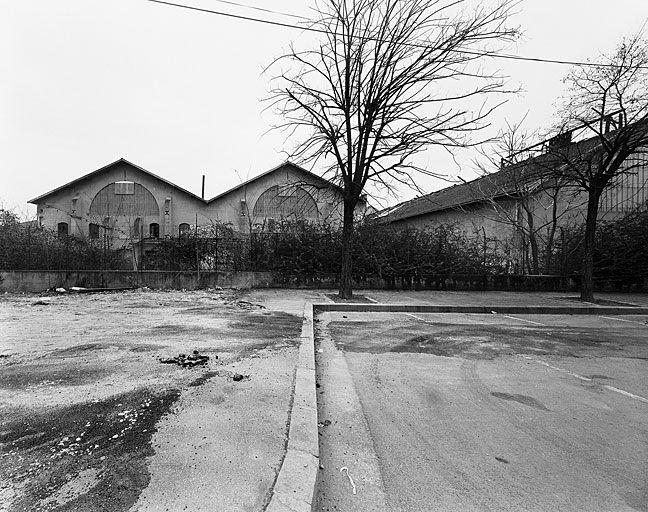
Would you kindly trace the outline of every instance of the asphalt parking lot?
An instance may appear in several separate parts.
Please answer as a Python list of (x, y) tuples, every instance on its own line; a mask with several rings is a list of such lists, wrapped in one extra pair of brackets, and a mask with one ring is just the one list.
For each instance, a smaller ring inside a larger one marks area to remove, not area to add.
[[(648, 343), (648, 316), (550, 315), (500, 315), (399, 313), (349, 313), (322, 313), (316, 323), (321, 474), (317, 510), (400, 510), (404, 511), (463, 510), (648, 510)], [(444, 295), (442, 303), (467, 303), (460, 295)], [(516, 303), (514, 294), (500, 296), (497, 303)], [(408, 302), (411, 296), (399, 293), (399, 302)], [(534, 302), (543, 304), (543, 296), (537, 295)]]

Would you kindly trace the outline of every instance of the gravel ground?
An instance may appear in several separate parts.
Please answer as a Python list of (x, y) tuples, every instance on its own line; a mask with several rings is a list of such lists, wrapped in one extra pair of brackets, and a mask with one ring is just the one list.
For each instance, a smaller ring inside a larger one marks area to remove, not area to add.
[[(191, 504), (188, 509), (201, 510), (220, 498), (228, 510), (262, 510), (283, 456), (290, 399), (302, 318), (272, 304), (267, 309), (262, 300), (231, 291), (140, 291), (46, 296), (7, 294), (0, 296), (0, 511), (92, 511), (153, 510), (161, 494), (166, 504)], [(208, 365), (192, 368), (160, 363), (159, 359), (195, 351), (210, 357)], [(181, 480), (209, 470), (209, 486), (178, 485)], [(237, 372), (244, 376), (240, 382), (232, 378)], [(237, 486), (231, 475), (240, 475)]]

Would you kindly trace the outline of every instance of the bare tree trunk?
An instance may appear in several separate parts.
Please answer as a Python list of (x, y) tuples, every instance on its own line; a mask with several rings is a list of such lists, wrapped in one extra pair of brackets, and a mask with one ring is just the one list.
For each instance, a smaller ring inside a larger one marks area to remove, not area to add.
[(352, 252), (353, 242), (354, 220), (354, 214), (355, 204), (351, 201), (345, 198), (344, 203), (344, 212), (342, 236), (342, 243), (341, 266), (339, 284), (339, 297), (345, 299), (352, 299)]
[(531, 254), (531, 273), (535, 275), (539, 274), (539, 250), (537, 238), (536, 233), (534, 226), (534, 220), (533, 213), (529, 210), (527, 210), (527, 222), (529, 229), (529, 239)]
[(595, 238), (598, 211), (601, 192), (594, 190), (590, 190), (588, 201), (587, 214), (585, 226), (584, 245), (581, 278), (581, 293), (580, 298), (584, 301), (593, 301), (594, 297), (593, 277), (594, 269), (594, 260)]

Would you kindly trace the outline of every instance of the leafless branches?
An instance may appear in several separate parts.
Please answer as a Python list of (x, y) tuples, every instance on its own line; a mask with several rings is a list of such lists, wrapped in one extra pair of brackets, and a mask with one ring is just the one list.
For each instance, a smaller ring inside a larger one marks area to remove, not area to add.
[(314, 48), (301, 50), (294, 47), (270, 64), (275, 76), (268, 107), (278, 111), (284, 121), (278, 126), (299, 140), (291, 156), (298, 161), (321, 165), (344, 190), (344, 233), (342, 282), (350, 278), (350, 248), (354, 209), (367, 183), (390, 190), (396, 182), (415, 187), (414, 172), (433, 175), (437, 172), (416, 164), (412, 157), (433, 145), (451, 149), (478, 143), (469, 136), (484, 127), (488, 116), (497, 105), (488, 101), (493, 93), (505, 93), (503, 76), (485, 71), (480, 64), (480, 57), (493, 51), (500, 45), (517, 37), (518, 31), (505, 25), (515, 4), (515, 0), (499, 0), (491, 7), (482, 6), (472, 11), (465, 10), (466, 0), (322, 0), (315, 10), (319, 16), (311, 25), (324, 35)]
[(577, 67), (565, 79), (568, 91), (562, 111), (561, 131), (586, 137), (583, 141), (553, 151), (561, 173), (568, 175), (576, 185), (587, 193), (587, 212), (584, 241), (583, 279), (581, 297), (585, 300), (593, 300), (593, 256), (597, 218), (601, 196), (606, 189), (614, 185), (619, 176), (638, 171), (640, 167), (646, 167), (646, 159), (640, 158), (628, 159), (633, 155), (646, 155), (648, 146), (648, 43), (641, 32), (634, 36), (624, 39), (613, 53), (601, 58), (610, 66), (595, 68)]
[(298, 135), (304, 137), (293, 153), (293, 158), (313, 163), (323, 161), (326, 168), (345, 189), (350, 199), (357, 200), (368, 181), (389, 187), (392, 181), (410, 184), (413, 170), (430, 175), (435, 173), (413, 163), (410, 157), (434, 144), (452, 148), (473, 144), (468, 135), (482, 127), (487, 116), (496, 107), (485, 102), (486, 95), (504, 92), (503, 77), (485, 71), (478, 65), (479, 56), (465, 51), (490, 52), (497, 45), (517, 37), (517, 31), (504, 25), (515, 4), (508, 0), (502, 0), (490, 9), (482, 7), (473, 12), (462, 12), (464, 0), (325, 0), (317, 7), (320, 17), (312, 26), (327, 32), (315, 49), (298, 50), (293, 47), (273, 63), (272, 69), (279, 69), (270, 100), (285, 120), (281, 125), (289, 136)]

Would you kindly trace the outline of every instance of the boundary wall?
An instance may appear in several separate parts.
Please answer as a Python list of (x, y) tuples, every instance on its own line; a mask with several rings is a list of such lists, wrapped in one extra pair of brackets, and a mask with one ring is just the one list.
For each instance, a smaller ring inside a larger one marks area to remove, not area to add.
[[(0, 270), (0, 292), (41, 292), (56, 288), (82, 287), (87, 288), (111, 288), (144, 287), (155, 289), (199, 289), (220, 287), (225, 288), (284, 288), (335, 289), (338, 285), (336, 275), (328, 274), (310, 275), (255, 271), (168, 271), (96, 270), (18, 270), (6, 271)], [(354, 289), (431, 290), (494, 291), (578, 291), (580, 283), (577, 276), (533, 275), (483, 275), (440, 274), (434, 275), (391, 278), (374, 277), (354, 280)], [(648, 280), (639, 277), (631, 281), (600, 279), (595, 281), (597, 291), (640, 292), (648, 291)]]

